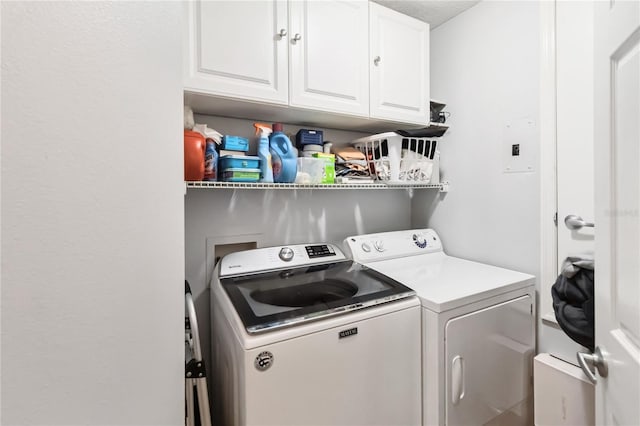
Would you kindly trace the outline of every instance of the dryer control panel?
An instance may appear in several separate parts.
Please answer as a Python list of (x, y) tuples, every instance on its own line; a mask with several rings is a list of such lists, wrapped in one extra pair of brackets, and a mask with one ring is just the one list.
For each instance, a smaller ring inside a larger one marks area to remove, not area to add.
[(384, 260), (428, 253), (443, 252), (442, 245), (439, 237), (435, 231), (431, 229), (418, 229), (412, 230), (397, 231), (348, 237), (344, 241), (345, 251), (355, 260), (362, 263)]

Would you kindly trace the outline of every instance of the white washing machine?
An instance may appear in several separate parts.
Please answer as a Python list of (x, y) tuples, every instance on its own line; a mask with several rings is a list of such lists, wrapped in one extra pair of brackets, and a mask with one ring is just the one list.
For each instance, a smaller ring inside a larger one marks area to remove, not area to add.
[(233, 253), (224, 257), (215, 268), (211, 284), (212, 348), (212, 416), (216, 425), (415, 425), (421, 422), (421, 348), (420, 303), (413, 291), (397, 281), (346, 258), (339, 248), (329, 243), (265, 248)]
[(421, 300), (422, 310), (422, 341), (423, 425), (533, 425), (532, 407), (532, 362), (535, 346), (535, 300), (534, 279), (531, 275), (448, 256), (444, 253), (440, 239), (434, 230), (422, 229), (347, 237), (344, 244), (354, 259), (414, 289)]

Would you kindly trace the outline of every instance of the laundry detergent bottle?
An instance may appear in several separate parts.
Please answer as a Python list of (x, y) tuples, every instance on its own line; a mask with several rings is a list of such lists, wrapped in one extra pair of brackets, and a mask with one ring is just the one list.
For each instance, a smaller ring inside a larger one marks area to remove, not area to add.
[(271, 128), (268, 124), (258, 123), (254, 123), (257, 135), (259, 134), (258, 156), (260, 160), (260, 167), (261, 175), (260, 182), (268, 183), (272, 183), (274, 182), (272, 166), (272, 156), (270, 150), (270, 146), (269, 137), (272, 132)]
[(283, 125), (280, 123), (273, 123), (273, 132), (270, 137), (270, 148), (272, 159), (273, 180), (277, 183), (290, 183), (295, 181), (297, 170), (297, 150), (295, 150), (289, 138), (283, 132)]

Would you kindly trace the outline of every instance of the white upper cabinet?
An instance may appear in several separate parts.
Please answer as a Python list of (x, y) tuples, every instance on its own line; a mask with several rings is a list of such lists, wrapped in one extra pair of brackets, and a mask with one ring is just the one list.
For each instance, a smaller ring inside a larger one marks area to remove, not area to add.
[(195, 0), (185, 2), (184, 64), (185, 100), (196, 112), (242, 118), (253, 117), (263, 120), (275, 120), (371, 131), (379, 131), (427, 125), (429, 120), (428, 24), (365, 0), (259, 0), (255, 1), (219, 0)]
[(427, 125), (429, 119), (429, 25), (423, 22), (370, 2), (370, 116), (374, 118)]
[(288, 104), (287, 50), (288, 41), (287, 2), (275, 0), (261, 1), (201, 1), (185, 2), (187, 25), (185, 25), (185, 90), (189, 90), (229, 97)]
[(290, 106), (309, 108), (369, 117), (368, 10), (369, 5), (367, 1), (328, 1), (289, 1), (289, 8), (289, 58)]

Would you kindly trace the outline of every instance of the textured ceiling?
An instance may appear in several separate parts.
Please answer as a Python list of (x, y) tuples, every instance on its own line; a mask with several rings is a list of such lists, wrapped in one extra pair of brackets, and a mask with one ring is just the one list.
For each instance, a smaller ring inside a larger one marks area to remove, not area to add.
[(430, 0), (426, 1), (406, 0), (373, 0), (374, 2), (382, 5), (430, 24), (431, 29), (432, 29), (477, 4), (481, 0)]

